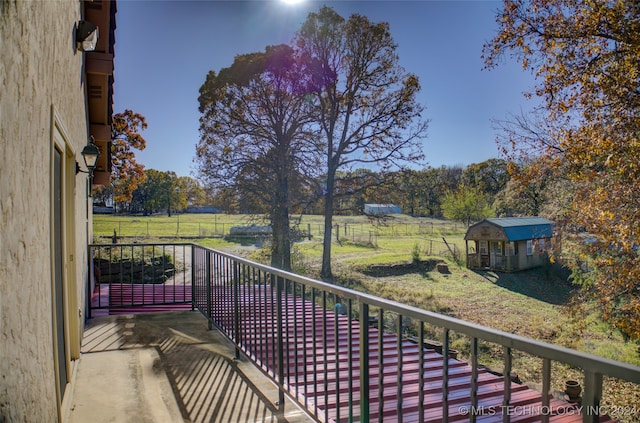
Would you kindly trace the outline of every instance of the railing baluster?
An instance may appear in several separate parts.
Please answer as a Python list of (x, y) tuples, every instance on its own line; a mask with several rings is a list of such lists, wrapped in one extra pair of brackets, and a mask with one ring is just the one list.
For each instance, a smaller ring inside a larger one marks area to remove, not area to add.
[(324, 404), (325, 404), (324, 411), (324, 422), (328, 421), (328, 408), (326, 405), (329, 403), (328, 398), (328, 347), (327, 343), (328, 339), (327, 334), (327, 293), (323, 289), (322, 294), (322, 325), (323, 355), (322, 357), (324, 365), (323, 368), (323, 375), (324, 383), (323, 381)]
[(419, 423), (424, 423), (424, 415), (425, 411), (424, 406), (424, 355), (425, 351), (424, 344), (424, 322), (420, 321), (419, 325), (418, 334), (419, 358), (419, 372), (418, 376), (419, 384), (419, 401), (418, 405), (419, 419)]
[[(340, 422), (340, 375), (339, 368), (340, 364), (339, 355), (339, 336), (338, 311), (337, 307), (334, 307), (334, 333), (335, 355), (335, 359), (336, 367), (335, 371), (336, 389), (336, 416), (335, 420)], [(334, 296), (335, 302), (337, 306), (340, 297)]]
[(397, 353), (398, 357), (397, 366), (397, 403), (396, 410), (398, 422), (403, 423), (403, 353), (402, 330), (403, 316), (400, 314), (398, 314), (397, 323)]
[(471, 384), (470, 403), (471, 407), (469, 411), (470, 423), (476, 423), (476, 411), (478, 408), (478, 369), (479, 365), (478, 360), (478, 338), (474, 337), (471, 340), (470, 355), (471, 353)]
[(602, 396), (602, 387), (603, 375), (597, 372), (593, 369), (584, 369), (584, 390), (582, 399), (583, 421), (585, 423), (594, 423), (599, 421), (599, 413), (600, 403)]
[(263, 272), (258, 269), (257, 274), (257, 294), (255, 302), (258, 306), (258, 323), (255, 328), (257, 349), (256, 353), (259, 358), (259, 362), (261, 366), (266, 366), (264, 356), (264, 344), (266, 341), (266, 336), (263, 336), (262, 332), (265, 327), (266, 317), (266, 304), (264, 292), (264, 286), (266, 282), (263, 279)]
[[(379, 390), (378, 395), (378, 421), (383, 423), (384, 401), (384, 348), (384, 311), (381, 307), (378, 311), (377, 323), (378, 329), (377, 333), (378, 345), (378, 374), (379, 372), (378, 383)], [(367, 328), (369, 323), (367, 318)]]
[(209, 330), (213, 329), (213, 320), (212, 312), (213, 314), (212, 305), (212, 292), (211, 269), (211, 254), (207, 253), (205, 257), (205, 273), (206, 292), (207, 296), (206, 298), (207, 302), (207, 310), (208, 328)]
[(370, 381), (369, 376), (369, 329), (368, 324), (369, 306), (366, 302), (361, 300), (359, 305), (360, 323), (360, 341), (359, 339), (360, 347), (360, 421), (367, 422), (370, 420), (369, 404)]
[[(237, 287), (235, 288), (237, 295), (237, 299), (236, 299), (238, 311), (236, 314), (234, 325), (237, 327), (236, 331), (238, 334), (238, 343), (243, 351), (247, 351), (246, 338), (247, 328), (245, 324), (241, 324), (244, 307), (244, 294), (247, 281), (246, 278), (246, 264), (237, 263), (238, 268), (239, 278), (236, 283)], [(239, 351), (236, 352), (237, 358), (239, 358)]]
[(316, 305), (316, 288), (312, 288), (311, 297), (311, 303), (313, 307), (312, 316), (313, 357), (313, 364), (314, 368), (313, 375), (313, 388), (314, 402), (313, 415), (318, 417), (318, 386), (317, 375), (318, 371), (317, 344), (317, 328)]
[(276, 305), (277, 329), (277, 353), (278, 385), (279, 389), (278, 402), (278, 407), (279, 411), (284, 411), (284, 358), (283, 354), (284, 350), (283, 329), (283, 312), (282, 308), (283, 282), (284, 282), (282, 277), (278, 276), (276, 281), (277, 285), (277, 301)]
[[(195, 311), (197, 302), (196, 297), (196, 269), (198, 268), (196, 265), (196, 251), (195, 246), (191, 246), (190, 250), (191, 262), (190, 287), (191, 285), (191, 297), (192, 311)], [(185, 280), (185, 287), (186, 285), (186, 278)], [(185, 273), (185, 278), (186, 276), (186, 270)]]
[(285, 362), (287, 366), (286, 371), (286, 382), (287, 386), (290, 386), (290, 379), (291, 375), (290, 368), (291, 359), (290, 354), (291, 350), (291, 346), (289, 338), (290, 336), (290, 313), (289, 304), (290, 294), (289, 290), (290, 282), (287, 277), (284, 281), (284, 315), (283, 324), (284, 334), (283, 345), (285, 348), (285, 352), (286, 358)]
[(548, 413), (550, 403), (551, 379), (551, 368), (552, 364), (550, 359), (543, 359), (542, 374), (542, 388), (541, 397), (542, 413), (541, 417), (542, 423), (549, 423), (549, 411)]
[(502, 412), (503, 418), (503, 423), (510, 423), (510, 414), (509, 410), (511, 401), (511, 382), (512, 360), (512, 352), (510, 347), (505, 347), (504, 354), (504, 395)]
[(443, 334), (442, 348), (443, 364), (443, 369), (442, 376), (443, 374), (442, 387), (442, 419), (443, 423), (448, 422), (449, 404), (448, 396), (449, 386), (449, 329), (444, 329)]
[[(135, 303), (134, 292), (132, 283), (133, 281), (133, 277), (135, 265), (134, 245), (131, 245), (131, 256), (130, 277), (129, 282), (127, 285), (129, 286), (131, 294), (131, 300), (130, 305), (134, 305)], [(144, 261), (144, 247), (142, 250), (142, 258)], [(144, 273), (142, 274), (143, 282), (143, 288), (144, 286)]]
[(304, 341), (303, 350), (303, 366), (304, 364), (303, 373), (304, 399), (304, 403), (305, 409), (308, 409), (308, 385), (307, 354), (307, 326), (306, 321), (307, 315), (306, 304), (307, 306), (306, 295), (306, 288), (305, 284), (301, 284), (302, 315), (303, 323), (302, 321), (303, 337)]
[(348, 300), (347, 311), (348, 343), (348, 393), (349, 415), (349, 422), (354, 422), (353, 405), (353, 351), (354, 347), (353, 338), (353, 319), (352, 308), (353, 304), (351, 299)]
[(277, 321), (278, 317), (277, 308), (278, 307), (275, 303), (274, 294), (277, 295), (277, 283), (275, 274), (271, 274), (270, 304), (271, 316), (270, 322), (271, 328), (271, 342), (270, 340), (271, 348), (271, 367), (274, 377), (277, 378), (277, 355), (276, 351), (277, 345), (277, 337), (276, 332), (278, 324)]

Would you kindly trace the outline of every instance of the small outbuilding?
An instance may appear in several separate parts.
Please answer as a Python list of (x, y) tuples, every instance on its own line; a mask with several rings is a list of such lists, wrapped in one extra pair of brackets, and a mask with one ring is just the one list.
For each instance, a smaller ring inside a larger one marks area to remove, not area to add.
[(508, 218), (489, 218), (469, 227), (465, 236), (467, 256), (467, 267), (471, 269), (488, 269), (508, 272), (528, 269), (540, 266), (549, 261), (547, 253), (551, 246), (551, 240), (553, 232), (553, 225), (550, 220), (539, 217), (510, 217)]
[(402, 210), (400, 206), (392, 204), (364, 204), (364, 213), (368, 215), (372, 215), (381, 216), (389, 214), (401, 214)]

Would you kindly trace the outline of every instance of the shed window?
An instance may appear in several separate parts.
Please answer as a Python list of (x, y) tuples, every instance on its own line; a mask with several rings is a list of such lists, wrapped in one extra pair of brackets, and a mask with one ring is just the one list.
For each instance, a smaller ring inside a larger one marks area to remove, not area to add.
[(488, 254), (488, 241), (486, 240), (480, 240), (479, 243), (479, 253), (484, 255)]
[(515, 254), (515, 246), (514, 242), (507, 242), (505, 246), (505, 255), (510, 256), (514, 256)]
[(526, 253), (529, 257), (529, 255), (533, 255), (533, 240), (527, 240), (526, 243)]
[(546, 247), (546, 243), (544, 238), (539, 240), (538, 241), (538, 250), (539, 254), (543, 254), (545, 251)]

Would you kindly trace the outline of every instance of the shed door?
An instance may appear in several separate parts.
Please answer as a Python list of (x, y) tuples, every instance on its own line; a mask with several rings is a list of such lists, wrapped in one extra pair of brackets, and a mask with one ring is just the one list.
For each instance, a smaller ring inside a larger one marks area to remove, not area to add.
[(502, 267), (503, 258), (502, 243), (501, 241), (491, 241), (491, 245), (490, 264), (491, 268)]

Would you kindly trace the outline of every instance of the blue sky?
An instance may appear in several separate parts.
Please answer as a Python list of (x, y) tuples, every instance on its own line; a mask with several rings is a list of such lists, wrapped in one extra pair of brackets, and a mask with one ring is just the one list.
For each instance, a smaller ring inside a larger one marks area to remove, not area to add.
[(261, 51), (268, 45), (289, 42), (310, 11), (317, 11), (323, 4), (332, 7), (345, 18), (354, 13), (361, 14), (376, 22), (386, 21), (397, 44), (400, 63), (406, 70), (419, 76), (422, 88), (418, 101), (426, 106), (425, 117), (430, 120), (428, 137), (423, 141), (427, 164), (434, 167), (477, 163), (499, 155), (490, 121), (532, 109), (532, 102), (522, 95), (533, 88), (534, 79), (515, 62), (507, 60), (497, 70), (483, 70), (481, 51), (483, 43), (491, 39), (497, 31), (495, 14), (502, 4), (496, 1), (309, 1), (290, 6), (280, 0), (232, 1), (119, 0), (116, 22), (114, 111), (133, 110), (146, 116), (149, 127), (142, 133), (147, 141), (147, 149), (136, 153), (137, 160), (149, 168), (164, 171), (173, 170), (180, 176), (196, 176), (193, 159), (198, 138), (198, 91), (209, 70), (217, 71), (231, 65), (235, 55)]

